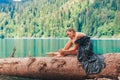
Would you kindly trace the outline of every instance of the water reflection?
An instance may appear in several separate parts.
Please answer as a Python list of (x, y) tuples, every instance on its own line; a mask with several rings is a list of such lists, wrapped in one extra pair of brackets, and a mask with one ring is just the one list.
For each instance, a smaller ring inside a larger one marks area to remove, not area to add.
[[(18, 39), (7, 38), (5, 39), (0, 39), (0, 58), (3, 58), (10, 57), (11, 53), (12, 52), (14, 48), (16, 48), (15, 57), (29, 57), (27, 56), (39, 57), (46, 56), (46, 53), (51, 52), (55, 52), (64, 47), (65, 43), (66, 44), (68, 40), (68, 38), (38, 38), (28, 39), (30, 38)], [(120, 53), (120, 37), (119, 39), (115, 38), (114, 39), (112, 38), (102, 39), (104, 38), (100, 39), (96, 38), (97, 39), (91, 39), (92, 43), (93, 43), (93, 47), (94, 53), (99, 54), (114, 53)]]

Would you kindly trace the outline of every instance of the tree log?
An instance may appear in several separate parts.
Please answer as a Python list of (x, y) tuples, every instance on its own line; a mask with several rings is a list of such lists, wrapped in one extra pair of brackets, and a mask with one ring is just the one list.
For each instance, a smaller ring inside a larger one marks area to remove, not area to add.
[(98, 74), (86, 75), (85, 71), (82, 68), (82, 67), (81, 63), (77, 60), (76, 56), (68, 57), (40, 57), (32, 58), (34, 57), (22, 58), (12, 58), (0, 59), (0, 74), (4, 75), (17, 76), (27, 77), (34, 78), (39, 78), (45, 80), (82, 80), (86, 79), (103, 78), (108, 78), (117, 80), (120, 75), (120, 54), (108, 54), (104, 55), (105, 59), (106, 67), (99, 73)]

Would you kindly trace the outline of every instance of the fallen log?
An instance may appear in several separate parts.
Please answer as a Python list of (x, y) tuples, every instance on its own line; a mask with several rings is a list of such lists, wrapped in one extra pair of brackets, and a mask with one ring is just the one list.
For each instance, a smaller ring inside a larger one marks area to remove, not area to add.
[(117, 80), (120, 75), (120, 54), (107, 54), (103, 56), (105, 56), (105, 60), (106, 66), (100, 73), (91, 75), (86, 75), (85, 71), (82, 68), (82, 66), (80, 62), (78, 62), (76, 56), (68, 57), (59, 57), (61, 58), (53, 57), (40, 57), (32, 58), (34, 57), (22, 58), (12, 58), (0, 59), (0, 74), (5, 75), (14, 76), (18, 76), (34, 78), (39, 78), (43, 80), (83, 80), (87, 79), (102, 78), (108, 78)]

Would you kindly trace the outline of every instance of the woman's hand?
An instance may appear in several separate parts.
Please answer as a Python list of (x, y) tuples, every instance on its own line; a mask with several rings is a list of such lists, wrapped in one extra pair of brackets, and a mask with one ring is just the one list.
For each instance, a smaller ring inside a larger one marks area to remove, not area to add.
[(62, 49), (57, 52), (59, 52), (61, 56), (65, 56), (65, 51)]

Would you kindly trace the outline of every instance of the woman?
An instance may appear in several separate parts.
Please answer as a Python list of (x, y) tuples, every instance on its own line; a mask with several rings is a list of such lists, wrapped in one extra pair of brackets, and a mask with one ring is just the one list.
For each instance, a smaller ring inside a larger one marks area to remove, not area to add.
[[(56, 56), (63, 56), (71, 54), (77, 54), (77, 58), (79, 62), (81, 62), (83, 68), (86, 72), (88, 74), (93, 74), (98, 73), (105, 67), (104, 58), (102, 55), (98, 55), (94, 54), (92, 49), (92, 45), (90, 41), (90, 37), (86, 36), (85, 34), (80, 32), (76, 32), (74, 29), (71, 28), (67, 29), (66, 34), (70, 39), (69, 40), (63, 49), (62, 49), (55, 53), (54, 53), (50, 55), (55, 56), (56, 53)], [(73, 44), (73, 48), (72, 46)]]
[[(75, 44), (75, 41), (78, 39), (83, 37), (84, 35), (85, 37), (85, 34), (80, 32), (76, 32), (74, 29), (70, 28), (69, 27), (66, 31), (66, 34), (68, 38), (69, 36), (69, 40), (66, 44), (65, 47), (57, 52), (50, 53), (50, 56), (64, 56), (72, 54), (75, 55), (79, 52), (78, 51), (79, 44)], [(73, 47), (72, 48), (72, 46), (73, 46)]]
[[(71, 54), (75, 55), (74, 54), (76, 55), (78, 52), (78, 50), (79, 44), (75, 44), (75, 41), (78, 39), (83, 37), (84, 35), (85, 37), (85, 34), (80, 32), (76, 32), (74, 29), (70, 28), (69, 28), (66, 30), (66, 34), (68, 38), (69, 36), (69, 41), (67, 43), (64, 48), (58, 51), (59, 52), (59, 56), (63, 56)], [(73, 46), (73, 47), (72, 48), (72, 46)]]

